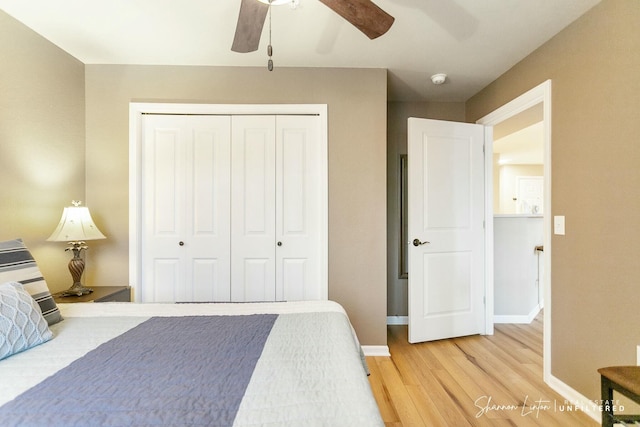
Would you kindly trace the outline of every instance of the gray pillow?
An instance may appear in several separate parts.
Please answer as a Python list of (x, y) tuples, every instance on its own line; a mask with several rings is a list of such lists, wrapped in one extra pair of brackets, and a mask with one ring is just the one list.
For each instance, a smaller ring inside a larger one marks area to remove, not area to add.
[(35, 260), (21, 239), (12, 240), (0, 242), (0, 283), (11, 282), (19, 282), (38, 304), (44, 317), (49, 325), (53, 325), (63, 319), (47, 285), (37, 265)]

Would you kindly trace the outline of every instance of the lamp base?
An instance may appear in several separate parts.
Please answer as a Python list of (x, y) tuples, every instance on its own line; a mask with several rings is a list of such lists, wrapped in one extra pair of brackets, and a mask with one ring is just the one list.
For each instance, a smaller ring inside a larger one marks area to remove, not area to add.
[(93, 289), (86, 287), (80, 283), (75, 283), (72, 287), (61, 293), (60, 294), (61, 297), (72, 296), (81, 296), (93, 292)]
[(93, 292), (92, 289), (85, 286), (81, 283), (81, 278), (86, 264), (81, 256), (82, 249), (88, 249), (84, 241), (77, 241), (75, 242), (69, 242), (70, 247), (65, 250), (72, 250), (73, 254), (73, 258), (69, 262), (68, 267), (73, 279), (73, 284), (71, 288), (61, 293), (61, 296), (81, 296)]

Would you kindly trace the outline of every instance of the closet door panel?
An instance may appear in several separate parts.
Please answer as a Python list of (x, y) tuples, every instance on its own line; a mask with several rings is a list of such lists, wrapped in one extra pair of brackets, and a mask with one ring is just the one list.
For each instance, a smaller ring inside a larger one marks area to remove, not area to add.
[(272, 207), (271, 203), (272, 195), (272, 168), (269, 162), (272, 156), (270, 152), (272, 147), (268, 130), (260, 130), (251, 129), (244, 134), (245, 139), (237, 145), (242, 145), (237, 152), (243, 161), (236, 176), (242, 183), (242, 217), (243, 227), (242, 234), (246, 236), (267, 236), (271, 233)]
[(189, 151), (189, 162), (192, 166), (188, 173), (192, 185), (187, 191), (190, 197), (188, 201), (193, 235), (206, 236), (219, 234), (219, 219), (216, 214), (216, 205), (221, 195), (217, 188), (218, 182), (217, 175), (221, 168), (227, 169), (227, 165), (221, 164), (219, 148), (216, 144), (216, 133), (211, 130), (193, 130), (193, 137)]
[(180, 282), (179, 278), (183, 273), (182, 264), (181, 260), (177, 258), (171, 259), (157, 259), (153, 262), (153, 266), (150, 272), (154, 281), (154, 286), (146, 288), (148, 294), (144, 296), (150, 301), (165, 302), (171, 302), (175, 301), (180, 290), (176, 285)]
[(308, 146), (307, 138), (303, 131), (289, 130), (283, 130), (279, 146), (279, 179), (280, 183), (279, 200), (281, 204), (281, 232), (283, 236), (293, 236), (307, 233), (307, 204), (305, 199), (307, 195), (307, 182), (309, 178), (309, 167), (306, 162)]
[(219, 286), (216, 280), (220, 275), (220, 269), (229, 270), (218, 259), (212, 258), (207, 258), (203, 259), (197, 258), (192, 260), (191, 267), (193, 288), (193, 292), (191, 297), (193, 301), (229, 301), (229, 286)]
[(230, 301), (230, 278), (229, 259), (230, 231), (229, 227), (230, 179), (230, 118), (216, 116), (150, 115), (144, 117), (143, 153), (144, 171), (142, 189), (143, 199), (142, 302), (208, 301)]
[(177, 241), (181, 238), (184, 221), (184, 175), (180, 172), (184, 169), (185, 117), (165, 116), (145, 116), (143, 155), (145, 161), (143, 197), (143, 209), (144, 219), (143, 224), (142, 291), (143, 301), (174, 302), (180, 290), (180, 277), (184, 272), (182, 252), (177, 251)]
[(243, 293), (240, 300), (248, 302), (255, 301), (274, 301), (273, 282), (273, 259), (263, 258), (264, 259), (252, 258), (244, 258), (243, 275), (244, 280), (242, 289)]
[(320, 122), (318, 116), (276, 116), (276, 241), (276, 270), (277, 300), (298, 300), (321, 299), (320, 290), (321, 214), (324, 205), (321, 199), (320, 182), (320, 159), (323, 155), (319, 144)]
[(318, 299), (311, 296), (313, 293), (306, 289), (310, 281), (308, 277), (308, 259), (288, 257), (279, 259), (280, 263), (281, 286), (283, 294), (280, 300), (291, 301), (296, 301)]
[(182, 212), (179, 208), (182, 201), (182, 188), (184, 184), (180, 171), (184, 166), (184, 158), (180, 155), (184, 137), (183, 130), (184, 120), (167, 120), (167, 123), (158, 123), (158, 117), (152, 117), (148, 122), (148, 136), (145, 147), (145, 154), (148, 161), (145, 176), (148, 185), (145, 194), (145, 208), (150, 214), (148, 219), (146, 231), (150, 237), (160, 239), (179, 235), (182, 219)]
[(186, 149), (187, 162), (186, 175), (186, 217), (184, 245), (180, 247), (188, 254), (191, 265), (185, 278), (185, 287), (191, 286), (191, 293), (186, 294), (184, 301), (230, 301), (230, 208), (230, 116), (188, 116), (187, 123), (190, 135)]
[(231, 301), (275, 301), (275, 188), (275, 137), (273, 116), (233, 116), (232, 121), (232, 147), (231, 254)]

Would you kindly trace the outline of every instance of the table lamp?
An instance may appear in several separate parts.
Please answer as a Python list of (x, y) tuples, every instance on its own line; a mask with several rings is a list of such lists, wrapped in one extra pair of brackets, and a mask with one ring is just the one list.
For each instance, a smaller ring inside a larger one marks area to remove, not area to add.
[(65, 207), (58, 225), (47, 241), (67, 241), (69, 246), (64, 251), (73, 250), (73, 257), (69, 262), (68, 267), (73, 279), (73, 285), (67, 290), (61, 293), (61, 296), (79, 296), (93, 292), (91, 288), (85, 287), (81, 282), (81, 277), (83, 273), (85, 265), (85, 261), (81, 256), (82, 250), (88, 249), (86, 241), (106, 238), (99, 230), (92, 220), (89, 210), (86, 206), (81, 206), (81, 201), (72, 201), (73, 206)]

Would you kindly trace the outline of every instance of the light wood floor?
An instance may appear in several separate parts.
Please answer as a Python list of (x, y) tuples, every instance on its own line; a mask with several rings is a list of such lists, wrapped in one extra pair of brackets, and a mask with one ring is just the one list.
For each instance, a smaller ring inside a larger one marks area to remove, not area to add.
[(388, 341), (391, 357), (367, 357), (370, 372), (370, 383), (386, 426), (562, 426), (596, 426), (600, 425), (581, 411), (568, 412), (567, 408), (575, 409), (543, 382), (542, 317), (541, 313), (531, 325), (497, 325), (494, 336), (472, 336), (412, 345), (407, 342), (407, 326), (388, 326)]

